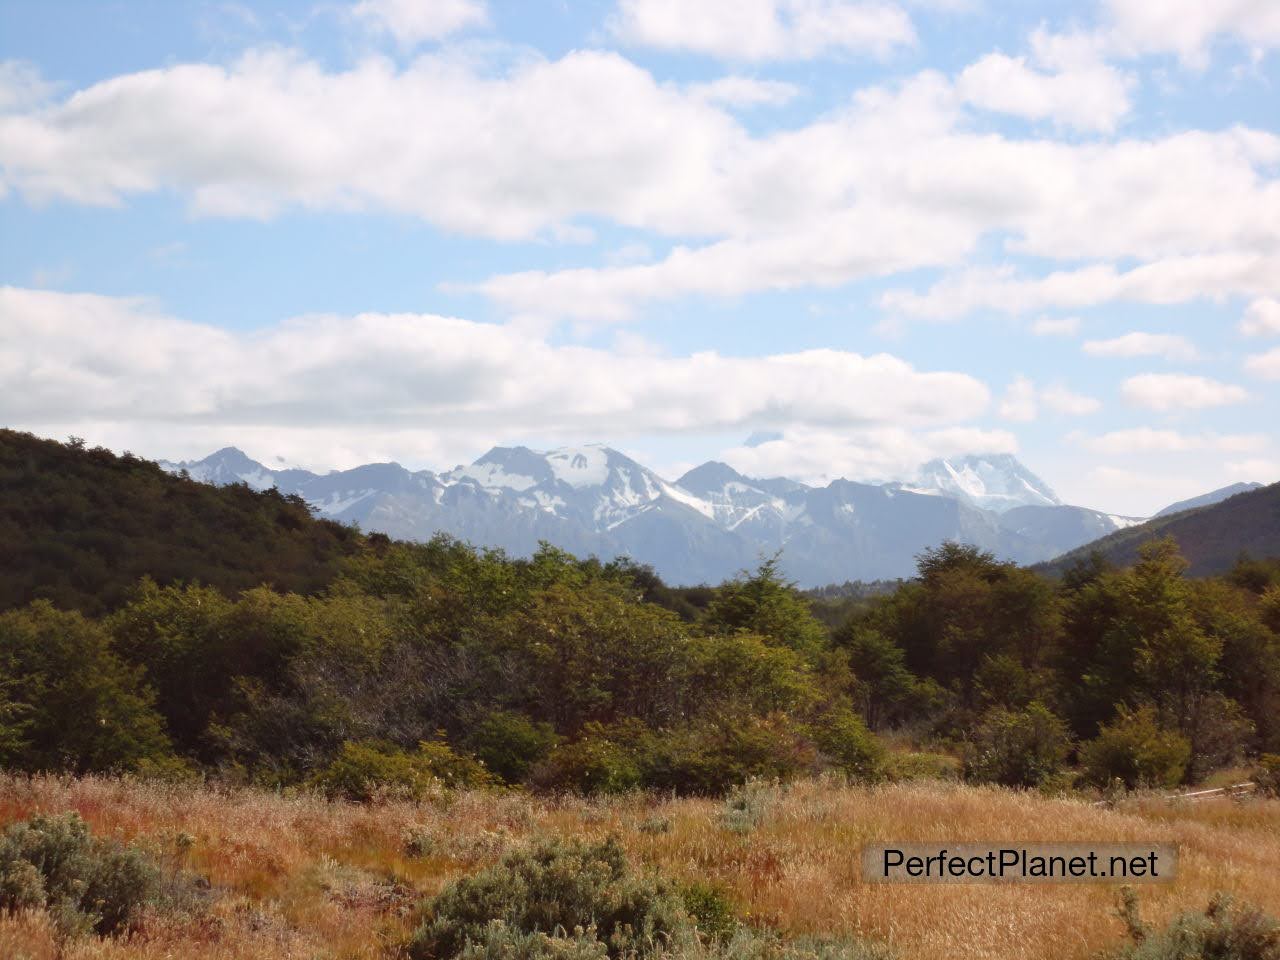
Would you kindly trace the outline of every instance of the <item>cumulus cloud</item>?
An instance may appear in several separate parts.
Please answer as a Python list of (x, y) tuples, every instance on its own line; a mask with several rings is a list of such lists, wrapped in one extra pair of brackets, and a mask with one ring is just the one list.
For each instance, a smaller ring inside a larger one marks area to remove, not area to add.
[(495, 438), (538, 433), (572, 438), (775, 428), (870, 432), (890, 426), (906, 435), (957, 426), (983, 413), (990, 399), (984, 384), (962, 373), (920, 371), (894, 356), (819, 350), (755, 357), (727, 357), (711, 351), (673, 357), (646, 351), (557, 346), (517, 328), (418, 313), (301, 317), (252, 333), (236, 333), (167, 316), (142, 300), (0, 287), (0, 382), (0, 421), (28, 426), (85, 423), (142, 425), (173, 440), (191, 427), (233, 439), (244, 430), (274, 436), (294, 450), (289, 436), (329, 431), (345, 449), (369, 451), (363, 432), (382, 438), (452, 430), (455, 446), (470, 446), (478, 434)]
[(1084, 352), (1093, 356), (1125, 358), (1155, 356), (1174, 361), (1194, 360), (1198, 354), (1194, 345), (1188, 338), (1179, 335), (1132, 332), (1114, 338), (1085, 341), (1082, 346)]
[(1106, 62), (1096, 38), (1086, 34), (1056, 35), (1040, 29), (1031, 36), (1031, 55), (1013, 57), (1000, 53), (990, 53), (964, 69), (957, 79), (957, 92), (968, 102), (981, 109), (1014, 115), (1031, 120), (1050, 120), (1077, 130), (1110, 133), (1131, 109), (1130, 91), (1136, 82), (1132, 76)]
[(1280, 335), (1280, 299), (1266, 297), (1252, 301), (1247, 308), (1240, 324), (1240, 332), (1247, 336)]
[(612, 24), (615, 35), (629, 43), (663, 49), (688, 51), (736, 61), (801, 60), (836, 54), (869, 54), (881, 57), (916, 40), (910, 17), (899, 6), (879, 0), (698, 0), (697, 4), (678, 0), (620, 0)]
[(1156, 411), (1191, 410), (1240, 403), (1248, 398), (1247, 392), (1241, 387), (1200, 376), (1181, 374), (1143, 374), (1126, 379), (1121, 386), (1122, 395), (1132, 404)]
[(1105, 0), (1105, 12), (1116, 44), (1134, 53), (1173, 53), (1189, 66), (1202, 67), (1207, 64), (1209, 47), (1216, 38), (1227, 37), (1249, 49), (1263, 51), (1280, 47), (1280, 7), (1269, 0), (1164, 0), (1155, 4), (1149, 0)]
[[(860, 90), (843, 106), (800, 126), (757, 133), (744, 127), (725, 104), (777, 101), (786, 89), (739, 80), (709, 87), (669, 85), (617, 54), (588, 50), (548, 61), (534, 57), (502, 69), (445, 54), (422, 56), (403, 68), (376, 57), (339, 72), (287, 52), (252, 52), (228, 67), (186, 64), (114, 77), (44, 106), (0, 113), (0, 186), (32, 198), (115, 205), (133, 195), (172, 190), (187, 197), (195, 214), (267, 218), (293, 208), (348, 211), (378, 210), (416, 216), (445, 229), (509, 240), (554, 235), (580, 218), (593, 218), (678, 239), (674, 253), (643, 270), (589, 267), (495, 278), (479, 287), (514, 311), (624, 317), (639, 303), (672, 295), (734, 296), (764, 290), (839, 284), (923, 266), (956, 267), (988, 236), (1000, 235), (1010, 250), (1048, 259), (1138, 261), (1124, 274), (1106, 262), (1047, 279), (1043, 292), (1002, 274), (989, 298), (1018, 298), (1032, 310), (1124, 299), (1174, 303), (1193, 295), (1278, 295), (1273, 223), (1280, 220), (1280, 136), (1239, 127), (1095, 144), (973, 132), (953, 82), (929, 71), (893, 85)], [(958, 311), (966, 298), (938, 307), (924, 294), (906, 292), (903, 312)]]
[(1182, 453), (1196, 451), (1208, 451), (1242, 453), (1254, 452), (1268, 448), (1269, 440), (1262, 434), (1218, 434), (1212, 433), (1190, 434), (1168, 429), (1143, 427), (1112, 431), (1096, 436), (1079, 436), (1074, 439), (1090, 451), (1109, 454)]
[(1024, 376), (1018, 376), (1012, 381), (1007, 389), (998, 409), (999, 415), (1004, 419), (1017, 422), (1029, 422), (1036, 418), (1038, 411), (1037, 397), (1034, 383)]
[(992, 310), (1017, 315), (1055, 308), (1066, 309), (1092, 307), (1116, 301), (1171, 305), (1203, 299), (1220, 300), (1234, 296), (1261, 296), (1280, 292), (1280, 255), (1261, 252), (1232, 252), (1226, 253), (1163, 258), (1122, 272), (1111, 264), (1097, 264), (1077, 269), (1054, 271), (1038, 278), (1021, 274), (1011, 267), (966, 269), (947, 276), (922, 293), (904, 289), (890, 290), (880, 297), (882, 306), (901, 315), (940, 320), (958, 318), (979, 310)]
[(783, 475), (811, 483), (824, 484), (838, 478), (872, 482), (899, 479), (911, 475), (918, 466), (929, 459), (978, 451), (994, 453), (1017, 453), (1017, 440), (1010, 431), (968, 427), (956, 427), (912, 432), (892, 425), (870, 428), (837, 431), (805, 427), (793, 428), (722, 451), (718, 457), (747, 476), (768, 477)]
[(484, 24), (487, 20), (487, 8), (483, 0), (360, 0), (352, 10), (354, 16), (375, 31), (390, 34), (402, 47), (411, 47), (425, 41), (436, 40), (466, 28)]
[(1061, 385), (1054, 385), (1040, 390), (1039, 399), (1044, 405), (1055, 412), (1070, 416), (1084, 416), (1098, 412), (1102, 407), (1101, 402), (1093, 397), (1074, 392)]
[(799, 94), (799, 88), (792, 84), (780, 81), (765, 80), (739, 75), (729, 75), (710, 82), (692, 85), (689, 89), (692, 94), (706, 102), (733, 107), (780, 106), (792, 101)]
[(1264, 353), (1247, 357), (1244, 365), (1247, 372), (1259, 378), (1270, 380), (1280, 380), (1280, 347)]

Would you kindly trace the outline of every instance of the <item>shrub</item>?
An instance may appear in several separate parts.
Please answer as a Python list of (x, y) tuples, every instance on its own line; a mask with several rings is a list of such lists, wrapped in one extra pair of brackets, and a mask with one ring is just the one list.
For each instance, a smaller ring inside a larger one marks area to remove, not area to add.
[(409, 753), (391, 744), (374, 741), (344, 742), (340, 755), (312, 778), (310, 783), (330, 796), (365, 802), (382, 792), (418, 799), (434, 786), (462, 788), (487, 786), (493, 782), (487, 771), (474, 759), (456, 754), (446, 744), (439, 742), (421, 742), (416, 752)]
[(884, 747), (877, 737), (868, 730), (860, 717), (847, 708), (831, 710), (810, 726), (810, 735), (826, 760), (836, 769), (854, 780), (872, 781), (882, 779), (886, 772)]
[[(548, 840), (506, 855), (498, 864), (452, 883), (427, 905), (425, 920), (412, 937), (408, 950), (411, 960), (444, 960), (463, 955), (479, 960), (479, 956), (523, 957), (553, 953), (577, 957), (602, 955), (600, 950), (578, 942), (590, 932), (610, 956), (654, 956), (673, 944), (693, 942), (694, 923), (676, 888), (665, 880), (634, 874), (619, 843), (612, 838), (596, 844)], [(551, 939), (571, 942), (550, 944), (519, 939), (518, 935), (545, 934)], [(495, 932), (492, 921), (501, 921), (505, 930)]]
[(60, 929), (67, 934), (92, 931), (109, 935), (125, 928), (136, 918), (143, 905), (156, 896), (159, 889), (159, 872), (141, 853), (111, 841), (92, 838), (87, 824), (74, 812), (61, 816), (39, 816), (10, 826), (0, 839), (0, 910), (16, 910), (41, 907), (48, 908)]
[(598, 939), (594, 928), (577, 929), (571, 934), (551, 935), (541, 932), (526, 933), (499, 920), (494, 920), (487, 925), (481, 939), (468, 941), (457, 955), (457, 960), (608, 960), (607, 945)]
[(1124, 899), (1119, 912), (1127, 927), (1132, 943), (1109, 955), (1116, 960), (1280, 960), (1280, 923), (1255, 908), (1235, 907), (1230, 897), (1220, 894), (1215, 896), (1203, 913), (1191, 913), (1180, 916), (1164, 929), (1154, 933), (1139, 918), (1136, 899), (1129, 889), (1122, 894)]
[(1087, 780), (1097, 786), (1106, 787), (1118, 780), (1127, 788), (1171, 786), (1182, 781), (1191, 755), (1190, 742), (1178, 733), (1160, 728), (1155, 709), (1148, 705), (1132, 711), (1122, 707), (1113, 722), (1100, 726), (1098, 737), (1082, 746), (1081, 759)]
[(494, 774), (511, 784), (523, 781), (533, 765), (543, 759), (557, 743), (558, 738), (550, 724), (534, 722), (522, 714), (506, 711), (499, 711), (488, 715), (475, 726), (466, 742), (472, 754)]
[(531, 775), (531, 782), (540, 787), (550, 789), (571, 789), (587, 794), (616, 793), (640, 787), (642, 780), (642, 771), (638, 755), (651, 739), (650, 732), (640, 723), (629, 723), (610, 728), (597, 723), (588, 723), (577, 740), (558, 746)]
[(774, 796), (774, 788), (762, 781), (754, 780), (740, 785), (729, 792), (720, 813), (720, 822), (727, 829), (736, 833), (748, 833), (755, 829), (762, 821)]
[(1025, 708), (1013, 711), (998, 707), (985, 714), (967, 751), (964, 766), (965, 779), (1022, 787), (1036, 786), (1057, 772), (1069, 751), (1070, 743), (1064, 723), (1039, 702), (1033, 702)]
[(1258, 793), (1264, 796), (1280, 798), (1280, 755), (1272, 754), (1263, 754), (1259, 759), (1257, 768), (1253, 774), (1253, 779), (1256, 785)]
[(724, 889), (717, 885), (704, 882), (695, 882), (681, 887), (679, 894), (686, 910), (694, 920), (698, 931), (707, 940), (718, 943), (726, 942), (738, 927), (738, 918), (732, 902)]
[(961, 772), (961, 764), (956, 758), (947, 754), (931, 752), (890, 753), (886, 762), (886, 773), (890, 780), (903, 781), (928, 779), (939, 780), (957, 780)]

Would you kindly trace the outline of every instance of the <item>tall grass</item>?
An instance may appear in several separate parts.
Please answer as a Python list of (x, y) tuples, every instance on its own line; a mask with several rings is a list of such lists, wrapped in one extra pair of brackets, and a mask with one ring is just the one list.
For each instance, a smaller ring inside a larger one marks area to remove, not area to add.
[(135, 843), (209, 880), (211, 895), (199, 913), (143, 916), (129, 938), (63, 941), (45, 916), (36, 912), (0, 918), (0, 958), (165, 958), (387, 958), (419, 922), (415, 903), (542, 836), (594, 841), (616, 833), (634, 863), (659, 869), (678, 883), (709, 883), (726, 892), (743, 921), (788, 937), (856, 938), (889, 944), (903, 958), (1085, 958), (1118, 944), (1126, 930), (1115, 914), (1115, 885), (878, 885), (861, 882), (858, 855), (862, 843), (889, 840), (1035, 840), (1176, 841), (1182, 849), (1178, 881), (1142, 888), (1143, 917), (1155, 927), (1206, 904), (1216, 891), (1228, 891), (1274, 915), (1280, 914), (1280, 800), (1214, 801), (1176, 806), (1154, 797), (1123, 801), (1113, 810), (1025, 793), (923, 781), (863, 788), (811, 781), (754, 800), (751, 830), (731, 830), (724, 801), (626, 796), (605, 801), (477, 792), (443, 794), (429, 801), (349, 804), (316, 797), (115, 779), (0, 776), (0, 826), (41, 813), (78, 812), (98, 835)]

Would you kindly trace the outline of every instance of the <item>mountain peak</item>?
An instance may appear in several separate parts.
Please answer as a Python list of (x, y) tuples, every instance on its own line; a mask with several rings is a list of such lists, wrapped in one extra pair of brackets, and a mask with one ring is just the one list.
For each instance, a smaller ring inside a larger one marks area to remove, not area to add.
[(750, 481), (730, 466), (720, 461), (709, 461), (688, 471), (676, 481), (677, 485), (690, 492), (699, 495), (705, 495), (709, 493), (722, 493), (727, 485), (735, 482), (749, 485)]
[(1014, 455), (1006, 453), (987, 453), (935, 459), (923, 465), (917, 476), (916, 487), (919, 491), (958, 498), (981, 508), (1001, 512), (1020, 506), (1061, 506), (1061, 501), (1047, 484), (1023, 465)]

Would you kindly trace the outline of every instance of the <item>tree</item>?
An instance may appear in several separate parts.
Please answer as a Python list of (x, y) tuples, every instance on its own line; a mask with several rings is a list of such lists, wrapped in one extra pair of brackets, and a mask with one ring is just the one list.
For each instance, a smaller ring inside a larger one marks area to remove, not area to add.
[(741, 576), (720, 586), (702, 620), (702, 626), (710, 632), (723, 633), (742, 631), (758, 634), (792, 649), (813, 661), (828, 645), (827, 631), (813, 615), (808, 603), (791, 582), (784, 580), (780, 572), (780, 555), (775, 555), (761, 563), (754, 574)]
[(58, 611), (46, 601), (37, 601), (27, 608), (0, 615), (0, 648), (6, 651), (0, 688), (9, 690), (11, 712), (18, 710), (25, 725), (20, 740), (11, 743), (5, 763), (26, 770), (67, 770), (82, 772), (135, 769), (147, 763), (164, 763), (172, 760), (172, 748), (161, 718), (154, 708), (154, 694), (143, 682), (141, 669), (127, 666), (111, 649), (107, 631), (78, 613)]

